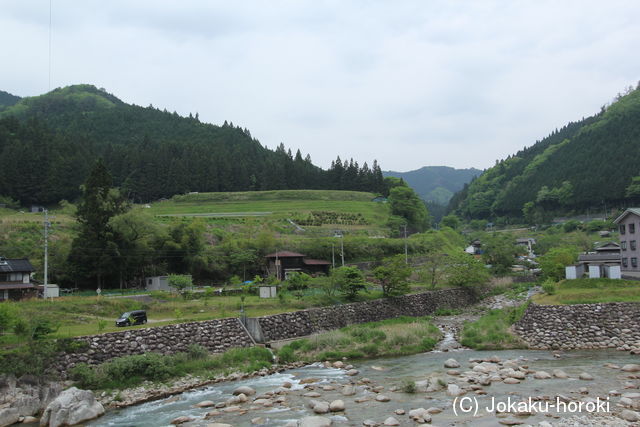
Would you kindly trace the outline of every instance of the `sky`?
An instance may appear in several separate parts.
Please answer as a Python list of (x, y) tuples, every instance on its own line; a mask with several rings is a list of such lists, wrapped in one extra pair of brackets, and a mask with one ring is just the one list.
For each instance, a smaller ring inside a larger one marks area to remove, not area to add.
[(486, 168), (570, 122), (592, 115), (631, 85), (635, 87), (640, 79), (640, 24), (640, 3), (636, 0), (551, 0), (482, 0), (314, 1), (80, 0), (1, 0), (0, 5), (0, 43), (4, 57), (0, 69), (0, 89), (21, 96), (37, 96), (55, 88), (84, 82), (103, 88), (128, 103), (165, 109), (184, 115), (198, 112), (201, 121), (220, 125), (226, 120), (247, 129), (264, 145), (273, 149), (280, 143), (310, 156), (315, 164), (325, 168), (337, 157), (380, 163), (384, 170), (408, 171), (429, 165)]

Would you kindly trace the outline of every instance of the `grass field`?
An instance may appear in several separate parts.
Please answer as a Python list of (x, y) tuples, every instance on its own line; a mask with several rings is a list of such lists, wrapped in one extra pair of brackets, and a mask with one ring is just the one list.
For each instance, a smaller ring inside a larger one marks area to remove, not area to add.
[[(46, 319), (57, 327), (57, 331), (48, 336), (52, 338), (64, 338), (125, 330), (127, 329), (166, 325), (189, 321), (196, 321), (239, 316), (242, 307), (249, 317), (255, 317), (338, 303), (343, 302), (338, 299), (328, 300), (323, 294), (313, 293), (311, 288), (308, 295), (300, 298), (287, 294), (282, 298), (262, 299), (254, 295), (246, 295), (243, 303), (239, 295), (205, 297), (202, 293), (198, 299), (184, 299), (179, 296), (158, 291), (142, 298), (93, 296), (70, 296), (49, 300), (34, 299), (17, 302), (5, 302), (2, 307), (17, 317), (24, 320)], [(138, 309), (147, 309), (148, 324), (122, 328), (115, 326), (115, 320), (124, 312)], [(0, 337), (0, 344), (12, 346), (19, 343), (21, 339), (8, 332)], [(360, 296), (361, 300), (377, 298), (382, 294), (378, 291), (371, 291)]]
[[(383, 227), (388, 218), (388, 208), (386, 204), (371, 201), (376, 196), (371, 193), (348, 191), (318, 190), (275, 190), (271, 191), (219, 193), (201, 193), (175, 196), (169, 200), (153, 203), (148, 210), (152, 214), (158, 216), (172, 216), (222, 218), (259, 218), (264, 217), (275, 220), (302, 217), (313, 211), (328, 211), (337, 213), (356, 214), (361, 214), (371, 227)], [(357, 226), (337, 224), (342, 228), (363, 228)]]
[(545, 294), (536, 295), (533, 299), (535, 303), (552, 305), (565, 304), (603, 303), (612, 302), (640, 302), (640, 282), (636, 281), (616, 280), (615, 279), (587, 279), (563, 280), (555, 286), (555, 291), (553, 295)]

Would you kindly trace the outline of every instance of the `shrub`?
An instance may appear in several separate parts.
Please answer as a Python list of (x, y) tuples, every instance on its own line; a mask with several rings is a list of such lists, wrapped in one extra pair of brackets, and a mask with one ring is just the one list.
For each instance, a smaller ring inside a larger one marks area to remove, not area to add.
[(550, 295), (554, 295), (556, 292), (556, 288), (555, 283), (551, 280), (546, 280), (542, 285), (542, 289), (546, 294)]
[(411, 380), (404, 380), (401, 387), (402, 391), (406, 393), (412, 394), (416, 393), (417, 389), (415, 381)]

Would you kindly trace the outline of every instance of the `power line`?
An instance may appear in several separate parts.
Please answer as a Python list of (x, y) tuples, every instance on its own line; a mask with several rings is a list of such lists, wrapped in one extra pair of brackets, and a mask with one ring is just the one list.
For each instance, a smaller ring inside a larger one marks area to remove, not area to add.
[(49, 43), (48, 60), (49, 58), (48, 65), (48, 91), (52, 90), (51, 89), (51, 85), (52, 51), (52, 0), (50, 0), (49, 3)]

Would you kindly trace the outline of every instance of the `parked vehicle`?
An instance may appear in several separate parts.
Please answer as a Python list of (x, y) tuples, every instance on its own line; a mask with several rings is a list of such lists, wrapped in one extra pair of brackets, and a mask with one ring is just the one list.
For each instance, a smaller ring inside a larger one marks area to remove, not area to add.
[(121, 315), (115, 322), (116, 326), (127, 326), (143, 324), (147, 323), (147, 315), (145, 310), (133, 310), (135, 311), (126, 312)]

